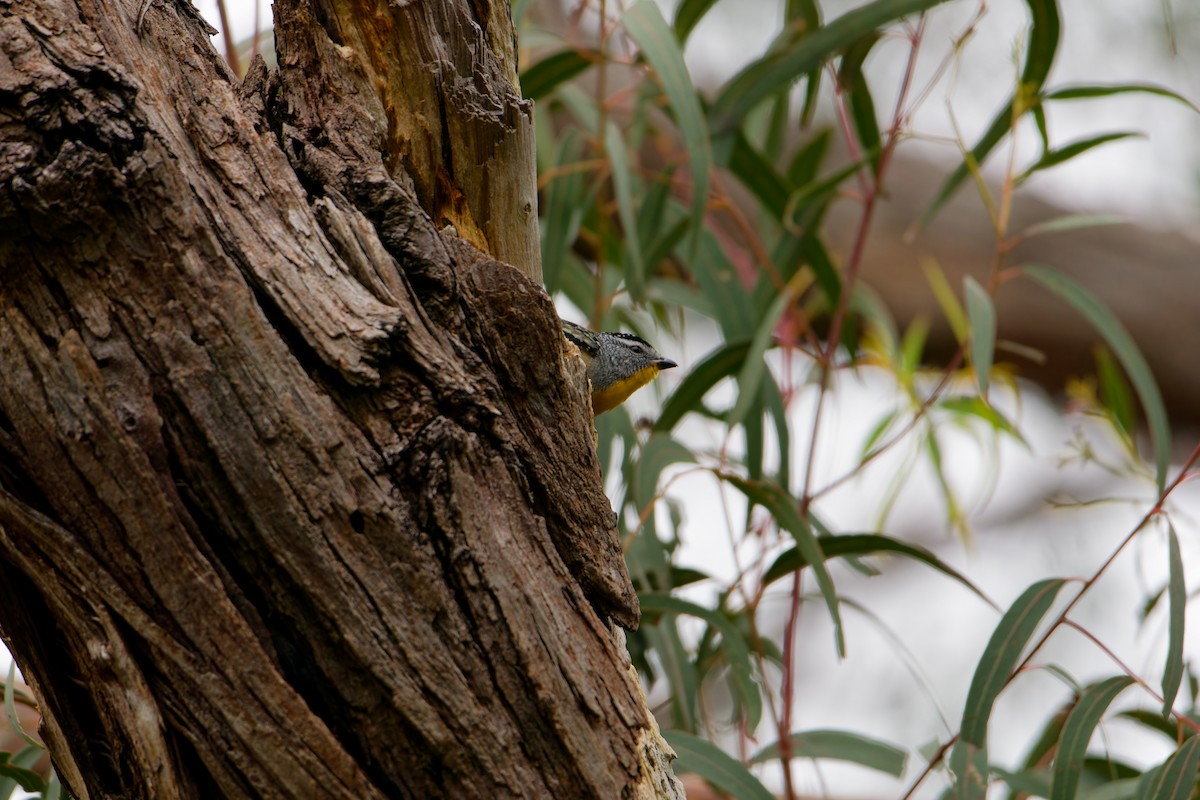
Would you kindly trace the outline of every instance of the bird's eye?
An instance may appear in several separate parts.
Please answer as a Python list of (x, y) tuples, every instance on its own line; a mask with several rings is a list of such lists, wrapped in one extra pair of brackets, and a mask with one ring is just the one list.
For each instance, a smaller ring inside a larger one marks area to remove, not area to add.
[(643, 347), (639, 345), (632, 345), (630, 349), (636, 354), (643, 355), (646, 353)]

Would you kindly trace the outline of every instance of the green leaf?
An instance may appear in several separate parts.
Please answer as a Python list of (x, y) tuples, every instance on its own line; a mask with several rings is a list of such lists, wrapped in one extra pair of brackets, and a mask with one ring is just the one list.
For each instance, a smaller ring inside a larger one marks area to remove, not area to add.
[(950, 769), (955, 777), (955, 782), (947, 796), (956, 800), (986, 800), (990, 772), (986, 745), (976, 745), (961, 738), (951, 751), (949, 762)]
[(1123, 224), (1128, 221), (1124, 218), (1116, 215), (1096, 214), (1068, 214), (1030, 226), (1022, 232), (1022, 238), (1029, 238), (1042, 234), (1063, 232), (1085, 228)]
[(21, 739), (31, 746), (42, 748), (41, 744), (27, 734), (24, 730), (16, 713), (14, 691), (16, 672), (16, 662), (11, 660), (4, 689), (4, 704), (8, 723), (11, 729), (19, 735)]
[[(822, 15), (817, 0), (786, 0), (784, 17), (786, 33), (795, 33), (798, 38), (822, 29)], [(800, 124), (804, 129), (811, 126), (820, 94), (822, 71), (819, 65), (804, 75), (806, 86), (804, 101), (800, 115)], [(788, 95), (787, 91), (779, 93), (781, 97)]]
[(688, 38), (695, 27), (716, 2), (716, 0), (683, 0), (676, 12), (674, 23), (675, 34), (681, 46), (685, 44)]
[(832, 138), (832, 129), (824, 128), (817, 132), (813, 137), (802, 145), (793, 158), (787, 172), (787, 178), (793, 185), (803, 186), (814, 180), (819, 173), (821, 165), (828, 151)]
[(1175, 100), (1200, 113), (1200, 108), (1185, 97), (1167, 88), (1153, 84), (1141, 83), (1132, 83), (1128, 84), (1066, 86), (1045, 93), (1042, 101), (1087, 99), (1106, 97), (1119, 94), (1134, 93), (1140, 93), (1154, 95)]
[(777, 173), (772, 162), (756, 149), (745, 135), (739, 132), (734, 138), (729, 157), (728, 168), (754, 195), (775, 220), (782, 221), (793, 189), (792, 185)]
[(640, 512), (655, 499), (662, 471), (668, 466), (675, 463), (691, 463), (695, 461), (695, 457), (689, 449), (665, 433), (654, 433), (643, 447), (636, 465), (636, 478), (633, 488), (634, 501)]
[(1131, 800), (1135, 797), (1140, 778), (1135, 777), (1131, 778), (1107, 779), (1103, 783), (1079, 794), (1081, 800)]
[(520, 84), (523, 95), (526, 99), (537, 100), (545, 97), (558, 85), (570, 80), (585, 71), (597, 58), (596, 54), (572, 48), (557, 52), (542, 59), (520, 74)]
[(996, 431), (1006, 433), (1023, 444), (1027, 444), (1017, 428), (1003, 415), (978, 396), (960, 396), (937, 401), (937, 406), (957, 415), (975, 417), (985, 422)]
[(712, 161), (712, 154), (708, 131), (697, 91), (692, 84), (677, 40), (663, 18), (658, 6), (649, 0), (642, 0), (623, 17), (623, 26), (640, 47), (643, 55), (657, 73), (683, 138), (684, 150), (688, 153), (692, 183), (691, 190), (693, 196), (691, 215), (694, 227), (691, 249), (693, 254), (699, 245), (708, 198), (708, 190)]
[(788, 89), (797, 78), (820, 67), (823, 62), (830, 59), (862, 38), (903, 17), (933, 8), (946, 0), (876, 0), (867, 5), (850, 12), (805, 35), (803, 39), (791, 46), (774, 49), (750, 64), (729, 81), (713, 105), (711, 112), (715, 132), (719, 135), (729, 134), (740, 126), (747, 113), (765, 99)]
[(720, 633), (722, 650), (729, 666), (734, 689), (746, 712), (746, 724), (752, 731), (761, 720), (762, 706), (762, 696), (753, 678), (754, 674), (749, 647), (733, 622), (719, 612), (682, 599), (659, 593), (643, 593), (638, 596), (643, 614), (654, 613), (686, 614), (701, 619)]
[(561, 84), (555, 98), (556, 103), (560, 103), (577, 125), (587, 134), (598, 139), (603, 132), (598, 129), (601, 119), (594, 96), (584, 91), (582, 87), (571, 84)]
[(1126, 676), (1117, 676), (1090, 686), (1082, 695), (1068, 716), (1063, 728), (1054, 760), (1053, 775), (1049, 800), (1074, 800), (1083, 768), (1087, 747), (1093, 732), (1109, 706), (1124, 689), (1133, 684), (1133, 680)]
[(0, 777), (10, 780), (27, 792), (41, 792), (45, 790), (45, 784), (40, 775), (31, 770), (16, 766), (11, 763), (0, 763)]
[(732, 428), (741, 423), (754, 405), (760, 393), (760, 385), (768, 371), (764, 355), (774, 342), (774, 330), (784, 312), (795, 299), (793, 292), (786, 290), (779, 293), (764, 314), (755, 332), (746, 355), (745, 361), (738, 375), (738, 397), (733, 408), (727, 416), (727, 425)]
[(618, 204), (618, 213), (625, 235), (623, 240), (627, 257), (626, 282), (631, 297), (639, 302), (644, 298), (645, 271), (637, 231), (638, 210), (634, 200), (634, 177), (625, 143), (617, 126), (611, 120), (606, 127), (605, 146), (611, 170), (614, 188)]
[(1197, 782), (1197, 769), (1200, 764), (1200, 737), (1192, 736), (1185, 740), (1175, 753), (1160, 767), (1147, 773), (1139, 785), (1137, 795), (1148, 800), (1188, 800)]
[(1029, 769), (1013, 772), (998, 768), (992, 765), (991, 770), (996, 776), (1001, 778), (1008, 786), (1011, 792), (1018, 794), (1029, 795), (1036, 797), (1047, 797), (1051, 783), (1043, 770), (1035, 769)]
[(961, 731), (962, 740), (981, 749), (986, 742), (988, 721), (996, 699), (1007, 683), (1024, 648), (1065, 582), (1061, 579), (1047, 579), (1033, 584), (1018, 598), (1004, 615), (993, 633), (976, 669), (968, 694), (964, 710)]
[(0, 798), (8, 800), (19, 786), (26, 792), (42, 791), (41, 775), (31, 770), (34, 765), (46, 752), (44, 748), (38, 745), (30, 745), (25, 747), (10, 758), (8, 753), (0, 751)]
[(889, 431), (898, 417), (898, 411), (892, 410), (881, 417), (874, 427), (870, 431), (861, 448), (858, 459), (860, 464), (872, 453), (875, 447), (880, 441), (885, 433)]
[(65, 795), (56, 771), (52, 769), (50, 775), (42, 800), (61, 800)]
[(671, 580), (671, 584), (670, 588), (674, 589), (700, 582), (712, 580), (712, 576), (699, 570), (683, 567), (672, 566), (670, 570)]
[(673, 714), (673, 726), (686, 729), (694, 730), (699, 690), (699, 680), (696, 669), (680, 636), (676, 619), (672, 617), (663, 617), (655, 625), (642, 625), (637, 634), (644, 637), (654, 651), (670, 689), (670, 704)]
[(792, 535), (798, 550), (812, 568), (834, 625), (837, 650), (842, 657), (845, 653), (845, 642), (837, 595), (832, 580), (824, 563), (825, 557), (820, 544), (808, 523), (796, 507), (796, 500), (782, 487), (768, 481), (748, 481), (733, 475), (723, 475), (724, 479), (740, 490), (752, 503), (756, 503), (769, 511), (777, 524)]
[(838, 83), (849, 98), (851, 114), (860, 145), (865, 152), (872, 153), (871, 162), (873, 169), (878, 169), (882, 143), (873, 99), (862, 68), (865, 60), (874, 46), (883, 36), (878, 31), (859, 39), (848, 48), (842, 58), (838, 73)]
[(729, 794), (738, 800), (774, 800), (773, 796), (747, 768), (710, 742), (685, 732), (676, 730), (663, 731), (663, 737), (676, 753), (678, 757), (672, 766), (676, 774), (692, 773), (698, 775), (720, 790)]
[(1164, 699), (1163, 716), (1170, 714), (1181, 683), (1184, 669), (1185, 608), (1187, 603), (1186, 584), (1178, 539), (1174, 526), (1167, 520), (1169, 570), (1168, 587), (1169, 612), (1168, 637), (1168, 649), (1162, 682), (1162, 691)]
[[(673, 171), (667, 170), (663, 175), (656, 175), (649, 179), (648, 186), (641, 200), (638, 216), (636, 232), (640, 245), (646, 270), (651, 275), (658, 262), (667, 255), (674, 246), (674, 242), (664, 247), (659, 240), (667, 226), (666, 217), (671, 210), (669, 204)], [(649, 252), (658, 247), (655, 260), (651, 258)], [(686, 218), (681, 220), (686, 226)]]
[(866, 153), (864, 157), (842, 168), (823, 178), (796, 189), (788, 199), (788, 204), (781, 222), (794, 231), (798, 229), (807, 230), (816, 227), (829, 202), (835, 197), (837, 192), (846, 180), (869, 164), (879, 155), (878, 151)]
[(1038, 161), (1030, 167), (1015, 180), (1018, 185), (1035, 173), (1061, 164), (1080, 155), (1085, 152), (1101, 145), (1111, 142), (1134, 137), (1145, 137), (1141, 132), (1124, 131), (1098, 135), (1074, 142), (1057, 149), (1046, 151)]
[[(789, 736), (790, 752), (794, 758), (828, 759), (852, 762), (897, 777), (901, 776), (905, 770), (907, 754), (904, 750), (885, 742), (848, 731), (830, 730), (815, 730), (794, 733)], [(779, 741), (760, 750), (752, 758), (750, 763), (759, 763), (779, 758), (781, 754)]]
[(760, 312), (751, 302), (751, 298), (734, 266), (725, 253), (719, 240), (708, 230), (701, 225), (702, 246), (690, 261), (687, 252), (676, 251), (675, 257), (690, 267), (690, 275), (702, 295), (713, 300), (715, 304), (715, 318), (726, 341), (751, 340)]
[[(541, 228), (544, 277), (547, 292), (553, 294), (558, 290), (564, 264), (581, 227), (585, 206), (583, 199), (586, 189), (584, 172), (577, 170), (571, 170), (552, 179), (544, 192), (544, 213)], [(583, 151), (583, 141), (577, 130), (571, 129), (564, 136), (555, 158), (555, 167), (564, 167), (578, 163)]]
[[(671, 225), (658, 230), (645, 249), (643, 259), (651, 276), (656, 269), (680, 243), (692, 224), (686, 217), (681, 217)], [(656, 299), (671, 305), (677, 305), (667, 293), (681, 290), (691, 291), (677, 280), (663, 281), (650, 280), (657, 293), (652, 295)], [(713, 316), (709, 310), (705, 316)]]
[(1133, 451), (1136, 452), (1136, 410), (1132, 390), (1109, 350), (1101, 344), (1097, 344), (1094, 350), (1100, 400), (1109, 411), (1118, 430)]
[(662, 411), (654, 424), (654, 431), (670, 431), (688, 412), (701, 412), (703, 408), (703, 397), (722, 379), (731, 376), (744, 364), (750, 345), (745, 341), (726, 343), (711, 353), (692, 368), (664, 403)]
[(992, 365), (996, 333), (996, 316), (991, 297), (983, 287), (972, 277), (968, 275), (965, 279), (965, 295), (970, 332), (970, 350), (972, 363), (981, 395), (986, 396), (988, 391), (990, 372)]
[[(841, 278), (833, 261), (821, 240), (822, 236), (814, 227), (798, 235), (782, 235), (772, 251), (772, 262), (780, 268), (782, 276), (788, 280), (803, 267), (811, 268), (821, 289), (825, 308), (830, 309), (836, 307), (841, 291)], [(773, 283), (767, 288), (768, 277), (764, 274), (762, 278), (763, 292), (773, 297), (776, 291)]]
[(1169, 422), (1160, 392), (1148, 365), (1131, 336), (1117, 318), (1088, 290), (1072, 279), (1045, 265), (1031, 264), (1022, 268), (1023, 272), (1064, 299), (1087, 319), (1114, 353), (1132, 382), (1141, 402), (1149, 424), (1156, 465), (1156, 483), (1160, 494), (1164, 491), (1169, 463), (1171, 444)]
[(946, 179), (934, 200), (922, 215), (920, 226), (927, 224), (968, 175), (970, 170), (968, 164), (982, 165), (995, 146), (1007, 135), (1015, 122), (1014, 110), (1038, 110), (1039, 94), (1052, 65), (1059, 44), (1060, 22), (1056, 0), (1026, 0), (1032, 16), (1025, 62), (1017, 90), (1007, 104), (998, 111), (989, 127), (969, 153), (968, 158)]
[(779, 470), (776, 482), (782, 486), (789, 486), (791, 465), (790, 446), (791, 437), (787, 410), (779, 387), (773, 376), (768, 373), (760, 387), (760, 395), (767, 414), (774, 420), (776, 444), (778, 451)]
[(958, 298), (940, 266), (936, 261), (928, 260), (922, 263), (923, 271), (936, 300), (941, 308), (952, 331), (957, 341), (964, 344), (969, 336), (970, 326), (967, 317)]
[(1176, 742), (1181, 731), (1185, 736), (1190, 735), (1189, 729), (1180, 727), (1177, 722), (1170, 718), (1166, 717), (1160, 713), (1142, 709), (1130, 709), (1121, 712), (1116, 716), (1127, 719), (1163, 736), (1172, 743)]
[[(819, 536), (818, 540), (824, 557), (857, 557), (885, 553), (891, 553), (916, 560), (938, 571), (963, 585), (990, 605), (991, 601), (966, 577), (939, 559), (926, 549), (878, 534), (849, 534), (834, 536)], [(797, 548), (791, 548), (780, 555), (767, 570), (762, 579), (765, 586), (810, 564)]]

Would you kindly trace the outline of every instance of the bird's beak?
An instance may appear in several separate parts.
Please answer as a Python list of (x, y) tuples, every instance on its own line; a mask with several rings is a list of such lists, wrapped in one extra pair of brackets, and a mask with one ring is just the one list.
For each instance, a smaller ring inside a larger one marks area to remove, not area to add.
[(661, 358), (655, 363), (659, 370), (663, 370), (673, 368), (678, 366), (677, 363), (669, 359)]

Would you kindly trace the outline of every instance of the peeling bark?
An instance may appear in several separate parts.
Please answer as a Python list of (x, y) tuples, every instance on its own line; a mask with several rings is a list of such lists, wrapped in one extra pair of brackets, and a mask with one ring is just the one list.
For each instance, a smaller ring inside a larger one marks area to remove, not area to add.
[(156, 1), (138, 38), (135, 3), (45, 1), (0, 7), (0, 629), (43, 703), (43, 732), (63, 778), (77, 798), (630, 798), (680, 796), (640, 689), (607, 620), (634, 627), (639, 616), (596, 461), (581, 365), (566, 355), (554, 308), (539, 286), (531, 109), (515, 90), (515, 47), (507, 3), (275, 3), (278, 72), (256, 63), (240, 84), (210, 48), (205, 25), (179, 6)]

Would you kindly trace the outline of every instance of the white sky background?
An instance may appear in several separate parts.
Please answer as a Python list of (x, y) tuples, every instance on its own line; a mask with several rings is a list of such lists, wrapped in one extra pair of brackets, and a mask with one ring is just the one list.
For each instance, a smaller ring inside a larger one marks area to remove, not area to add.
[[(820, 601), (804, 605), (798, 659), (801, 676), (795, 720), (796, 729), (835, 728), (853, 730), (911, 747), (946, 738), (937, 706), (955, 728), (973, 668), (999, 616), (963, 588), (924, 567), (890, 560), (879, 577), (868, 579), (846, 569), (834, 570), (839, 591), (879, 616), (879, 624), (845, 608), (849, 659), (837, 661), (827, 615)], [(1153, 485), (1117, 481), (1095, 468), (1059, 465), (1074, 425), (1031, 389), (1018, 412), (1009, 408), (1032, 449), (1006, 441), (999, 450), (1000, 473), (989, 501), (972, 516), (974, 539), (967, 546), (948, 528), (935, 484), (920, 467), (884, 532), (932, 549), (1005, 607), (1032, 581), (1049, 576), (1089, 576), (1152, 502)], [(1197, 214), (1200, 117), (1173, 101), (1143, 95), (1058, 104), (1048, 115), (1055, 145), (1107, 131), (1142, 130), (1149, 138), (1107, 145), (1033, 181), (1032, 188), (1083, 213), (1121, 213), (1142, 224), (1188, 230)], [(1190, 3), (1172, 0), (1182, 53), (1172, 58), (1166, 50), (1162, 4), (1143, 0), (1061, 0), (1064, 42), (1049, 84), (1156, 82), (1200, 100), (1200, 48), (1187, 49), (1187, 27), (1200, 25)], [(1028, 19), (1023, 1), (996, 0), (967, 48), (951, 97), (943, 87), (928, 98), (915, 121), (916, 130), (941, 137), (952, 134), (947, 99), (967, 140), (972, 142), (1011, 91), (1017, 70), (1012, 55)], [(1136, 614), (1145, 596), (1164, 581), (1166, 560), (1161, 534), (1142, 536), (1074, 615), (1154, 685), (1165, 651), (1165, 617), (1160, 611), (1141, 627)], [(722, 0), (694, 32), (687, 55), (695, 82), (712, 84), (761, 51), (778, 27), (778, 3)], [(846, 470), (874, 424), (893, 400), (885, 378), (867, 373), (841, 379), (821, 435), (816, 485)], [(682, 561), (726, 578), (734, 574), (729, 531), (718, 522), (744, 514), (736, 494), (726, 493), (727, 506), (709, 478), (679, 480), (671, 492), (686, 508)], [(1042, 670), (1022, 678), (1002, 697), (992, 722), (993, 760), (1014, 766), (1069, 690)], [(840, 531), (873, 531), (880, 495), (903, 462), (897, 453), (826, 498), (817, 509)], [(798, 791), (849, 797), (894, 796), (908, 784), (825, 762), (819, 774), (804, 766)], [(965, 435), (947, 443), (946, 462), (965, 503), (981, 500), (995, 456)], [(1063, 630), (1038, 663), (1060, 663), (1082, 681), (1117, 673), (1117, 668), (1077, 634)], [(1176, 521), (1192, 588), (1200, 558), (1200, 491), (1192, 484), (1176, 493)], [(899, 44), (878, 46), (870, 65), (877, 109), (886, 114), (905, 49)], [(661, 379), (668, 391), (717, 341), (699, 325), (691, 325), (687, 343), (661, 342), (661, 350), (684, 365)], [(1129, 755), (1132, 741), (1146, 764), (1167, 754), (1167, 745), (1117, 721), (1104, 729), (1115, 754)], [(930, 55), (976, 11), (974, 2), (939, 9), (926, 41)], [(1135, 502), (1092, 506), (1084, 510), (1047, 510), (1041, 497), (1127, 497)], [(250, 34), (253, 2), (228, 2), (237, 40)], [(719, 447), (713, 428), (688, 423), (680, 436), (697, 448)], [(647, 389), (629, 401), (636, 412), (652, 417), (662, 395)], [(796, 432), (809, 431), (812, 403), (802, 398), (794, 408)], [(911, 142), (905, 146), (955, 157), (947, 144)], [(196, 7), (218, 27), (215, 2), (203, 0)], [(850, 3), (824, 2), (826, 19), (836, 18)], [(1153, 708), (1146, 695), (1129, 689), (1121, 699)], [(1036, 153), (1034, 138), (1025, 138), (1018, 151), (1026, 160)], [(803, 442), (794, 442), (795, 473), (802, 471)], [(943, 784), (934, 778), (919, 796), (932, 798)], [(907, 656), (880, 631), (884, 628), (903, 641)], [(925, 764), (913, 753), (908, 778)], [(782, 593), (775, 607), (781, 621), (787, 605)], [(270, 25), (269, 4), (262, 2), (261, 22)], [(911, 675), (910, 659), (925, 678)], [(775, 738), (764, 730), (760, 745)]]

